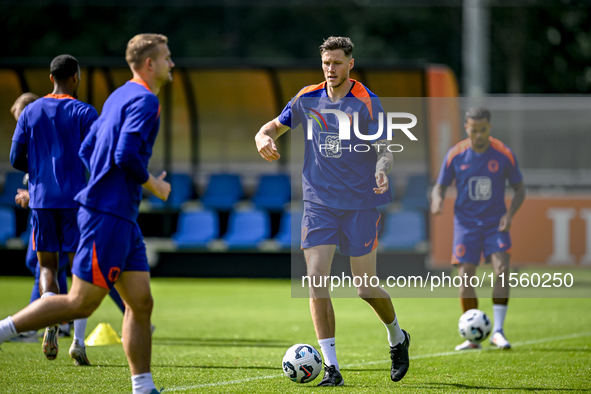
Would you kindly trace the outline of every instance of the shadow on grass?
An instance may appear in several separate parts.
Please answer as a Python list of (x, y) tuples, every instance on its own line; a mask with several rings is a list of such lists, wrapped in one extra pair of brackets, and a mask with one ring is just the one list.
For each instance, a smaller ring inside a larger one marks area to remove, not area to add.
[(535, 387), (520, 387), (500, 386), (502, 387), (485, 386), (469, 385), (457, 383), (427, 383), (423, 384), (408, 384), (404, 386), (408, 388), (414, 387), (419, 390), (422, 389), (442, 389), (440, 390), (459, 389), (474, 391), (480, 390), (487, 391), (495, 390), (504, 391), (523, 391), (525, 392), (530, 391), (534, 392), (551, 391), (570, 392), (568, 391), (579, 392), (590, 392), (591, 389), (571, 388), (557, 388)]
[(591, 348), (576, 348), (560, 347), (562, 348), (557, 347), (554, 347), (550, 348), (539, 348), (528, 350), (526, 351), (545, 352), (584, 352), (591, 353)]
[(288, 348), (293, 344), (289, 342), (275, 340), (253, 339), (218, 338), (209, 338), (205, 339), (201, 338), (175, 338), (157, 337), (152, 340), (153, 345), (166, 346), (200, 346), (223, 347), (255, 347), (278, 348)]
[[(240, 366), (200, 365), (177, 365), (169, 364), (171, 365), (161, 364), (151, 364), (151, 368), (163, 368), (186, 369), (214, 369), (237, 370), (262, 370), (277, 371), (279, 376), (282, 371), (281, 367), (263, 366)], [(126, 362), (125, 364), (94, 364), (88, 368), (96, 367), (105, 368), (129, 368), (129, 366)], [(72, 364), (67, 366), (77, 368), (81, 368)]]

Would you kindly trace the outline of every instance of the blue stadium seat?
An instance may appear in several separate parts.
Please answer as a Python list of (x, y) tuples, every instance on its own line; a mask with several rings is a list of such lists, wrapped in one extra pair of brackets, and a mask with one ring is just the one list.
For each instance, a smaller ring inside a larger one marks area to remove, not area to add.
[(379, 239), (379, 243), (385, 250), (414, 250), (421, 243), (426, 240), (426, 227), (424, 213), (412, 210), (405, 210), (388, 214), (385, 220), (383, 236)]
[(194, 198), (195, 196), (192, 179), (188, 174), (178, 173), (171, 173), (166, 176), (165, 180), (171, 184), (171, 191), (168, 199), (166, 202), (161, 200), (152, 194), (150, 194), (148, 200), (154, 208), (163, 208), (167, 206), (174, 209), (179, 209), (183, 203)]
[(256, 248), (259, 242), (269, 238), (270, 234), (270, 224), (269, 215), (264, 211), (253, 209), (253, 210), (234, 212), (230, 214), (228, 225), (228, 230), (222, 238), (231, 249), (245, 249)]
[[(300, 235), (301, 223), (303, 212), (301, 211), (288, 211), (283, 214), (281, 218), (280, 227), (279, 231), (276, 235), (274, 239), (279, 243), (282, 248), (299, 247), (300, 245)], [(295, 232), (295, 236), (292, 238), (292, 233)]]
[(291, 187), (289, 177), (284, 174), (276, 174), (272, 175), (265, 175), (261, 176), (259, 186), (251, 201), (254, 203), (257, 208), (270, 210), (271, 211), (279, 211), (283, 209), (283, 206), (291, 200)]
[(212, 174), (209, 180), (208, 186), (206, 191), (200, 199), (201, 203), (210, 208), (218, 210), (227, 211), (232, 209), (233, 205), (243, 198), (243, 192), (239, 176), (234, 174)]
[(398, 194), (397, 193), (396, 180), (393, 174), (390, 174), (388, 175), (390, 188), (392, 192), (393, 198), (395, 200), (399, 198)]
[(12, 238), (16, 236), (16, 216), (13, 208), (9, 207), (0, 207), (0, 245), (4, 245), (8, 239)]
[(2, 192), (0, 195), (0, 204), (8, 205), (13, 207), (18, 206), (15, 201), (15, 197), (17, 193), (17, 189), (26, 189), (22, 182), (24, 174), (23, 172), (10, 172), (6, 174), (6, 178)]
[(428, 189), (430, 185), (427, 175), (414, 175), (409, 177), (405, 191), (401, 201), (405, 209), (417, 209), (425, 211), (429, 209), (429, 201), (427, 195)]
[(209, 210), (199, 210), (201, 211), (180, 212), (177, 228), (177, 232), (171, 236), (178, 248), (199, 248), (206, 247), (207, 243), (218, 236), (219, 228), (219, 221), (217, 213)]

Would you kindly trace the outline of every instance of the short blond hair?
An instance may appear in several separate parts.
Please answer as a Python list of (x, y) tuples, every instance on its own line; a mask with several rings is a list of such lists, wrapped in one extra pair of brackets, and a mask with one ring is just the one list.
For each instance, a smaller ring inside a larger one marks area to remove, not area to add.
[(11, 113), (14, 117), (18, 109), (20, 112), (29, 104), (33, 102), (39, 98), (38, 96), (33, 93), (29, 92), (23, 94), (17, 98), (10, 109)]
[(161, 34), (142, 33), (135, 36), (128, 42), (125, 58), (130, 67), (135, 68), (139, 67), (148, 57), (154, 58), (158, 54), (156, 49), (159, 44), (167, 44), (168, 38)]

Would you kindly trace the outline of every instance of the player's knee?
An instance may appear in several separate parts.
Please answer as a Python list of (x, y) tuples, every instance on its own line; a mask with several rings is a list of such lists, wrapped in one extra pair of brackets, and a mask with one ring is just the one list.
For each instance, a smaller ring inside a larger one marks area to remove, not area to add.
[[(311, 289), (328, 288), (331, 284), (331, 277), (327, 274), (320, 271), (321, 270), (313, 269), (308, 271), (307, 277), (309, 278), (309, 286)], [(305, 282), (308, 283), (308, 280)]]
[(377, 288), (371, 287), (358, 287), (357, 289), (358, 295), (360, 298), (366, 301), (370, 299), (377, 298), (378, 298), (379, 294)]
[(102, 300), (93, 299), (89, 297), (71, 297), (70, 302), (71, 300), (72, 309), (74, 310), (76, 315), (75, 318), (86, 318), (90, 316), (99, 306)]
[(495, 268), (495, 272), (496, 276), (507, 275), (508, 275), (509, 271), (509, 266), (510, 265), (501, 263), (502, 264), (498, 264)]
[(330, 293), (328, 287), (310, 287), (310, 297), (313, 298), (328, 298), (330, 297)]
[(152, 297), (149, 293), (145, 295), (137, 298), (127, 303), (128, 306), (134, 314), (144, 314), (151, 315), (153, 307), (154, 302)]
[(55, 281), (59, 280), (58, 279), (58, 270), (53, 268), (41, 267), (40, 269), (39, 276), (42, 280), (44, 279), (46, 280), (51, 279)]
[(459, 290), (460, 298), (475, 298), (476, 296), (476, 294), (474, 288), (469, 286), (470, 287), (460, 286)]
[(150, 295), (143, 301), (142, 306), (142, 310), (146, 313), (151, 315), (153, 309), (154, 303), (153, 297)]

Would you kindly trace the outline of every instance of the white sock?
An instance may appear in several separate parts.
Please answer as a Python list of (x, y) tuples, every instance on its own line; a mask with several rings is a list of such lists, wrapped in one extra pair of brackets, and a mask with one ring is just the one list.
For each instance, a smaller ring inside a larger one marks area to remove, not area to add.
[(493, 330), (493, 334), (499, 331), (503, 331), (503, 328), (506, 315), (508, 307), (507, 305), (493, 304), (494, 321)]
[(340, 371), (339, 365), (337, 359), (336, 354), (335, 337), (318, 340), (319, 345), (320, 345), (325, 364), (329, 366), (331, 365), (335, 366), (336, 369)]
[(74, 340), (78, 340), (78, 344), (82, 346), (86, 346), (84, 341), (85, 337), (85, 332), (87, 324), (87, 320), (85, 317), (84, 319), (80, 319), (74, 320)]
[(17, 336), (18, 334), (15, 327), (13, 322), (11, 316), (10, 316), (0, 321), (0, 344), (8, 340)]
[(144, 374), (132, 375), (132, 382), (133, 394), (148, 394), (154, 389), (156, 389), (155, 385), (153, 381), (151, 373), (142, 373)]
[(388, 332), (388, 340), (391, 347), (395, 346), (400, 343), (404, 342), (405, 338), (404, 334), (398, 324), (397, 317), (396, 315), (394, 321), (388, 324), (384, 323), (385, 326)]

